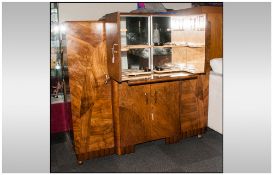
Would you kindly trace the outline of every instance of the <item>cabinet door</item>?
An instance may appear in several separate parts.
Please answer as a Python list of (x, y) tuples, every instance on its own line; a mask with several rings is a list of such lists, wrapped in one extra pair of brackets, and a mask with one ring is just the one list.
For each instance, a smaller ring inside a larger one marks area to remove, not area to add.
[(157, 139), (169, 137), (178, 135), (180, 131), (179, 108), (179, 82), (168, 82), (166, 83), (162, 83), (152, 84), (151, 87), (151, 112), (149, 117), (150, 119), (150, 135), (152, 139)]
[(198, 93), (197, 83), (197, 79), (193, 79), (191, 80), (185, 80), (181, 82), (181, 88), (180, 86), (181, 96), (180, 118), (181, 122), (181, 131), (183, 135), (188, 136), (192, 135), (196, 133), (199, 127), (199, 118), (201, 107), (199, 111), (199, 101), (196, 96)]
[(141, 143), (146, 141), (148, 132), (147, 127), (148, 121), (148, 116), (150, 112), (149, 98), (150, 92), (150, 85), (127, 86), (127, 83), (122, 83), (120, 90), (120, 120), (119, 118), (120, 125), (120, 132), (121, 146), (127, 146), (136, 144)]
[(119, 82), (121, 82), (121, 54), (120, 52), (121, 48), (120, 43), (121, 45), (120, 36), (120, 16), (118, 12), (116, 13), (114, 13), (106, 15), (105, 22), (106, 41), (107, 49), (107, 64), (109, 72), (110, 77), (115, 80)]
[[(67, 22), (66, 40), (69, 77), (69, 81), (71, 96), (71, 105), (73, 125), (75, 150), (77, 155), (81, 155), (97, 151), (110, 149), (114, 149), (114, 140), (111, 97), (111, 84), (105, 84), (106, 78), (108, 73), (106, 63), (106, 56), (105, 52), (106, 48), (105, 40), (105, 36), (103, 32), (104, 24), (101, 22)], [(84, 158), (78, 157), (80, 159)]]

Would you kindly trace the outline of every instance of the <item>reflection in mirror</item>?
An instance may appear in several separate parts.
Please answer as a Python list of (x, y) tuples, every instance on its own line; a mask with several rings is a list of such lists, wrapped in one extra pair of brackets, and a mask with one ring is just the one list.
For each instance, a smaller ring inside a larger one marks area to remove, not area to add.
[(148, 44), (148, 17), (121, 17), (121, 29), (122, 45), (144, 45)]
[(201, 31), (205, 30), (205, 15), (194, 15), (192, 16), (175, 16), (171, 17), (171, 30), (183, 30), (181, 31), (188, 30), (197, 31)]
[(167, 63), (171, 63), (172, 61), (172, 49), (170, 48), (154, 48), (153, 53), (153, 62), (154, 70), (157, 66), (158, 67), (162, 66)]
[(168, 42), (171, 42), (171, 33), (170, 29), (171, 25), (171, 18), (169, 17), (153, 17), (153, 43), (155, 46), (162, 45), (163, 45)]
[[(152, 16), (151, 18), (140, 16), (123, 16), (121, 19), (121, 46), (122, 70), (124, 72), (143, 72), (152, 69), (152, 70), (169, 71), (187, 71), (197, 73), (204, 72), (205, 58), (205, 38), (206, 16), (202, 14), (200, 15), (178, 16)], [(146, 46), (147, 44), (154, 45), (153, 47), (149, 48)], [(138, 45), (137, 47), (131, 46), (133, 45)], [(153, 55), (149, 55), (151, 51)]]
[(137, 70), (142, 70), (149, 69), (149, 57), (150, 53), (149, 49), (145, 48), (147, 49), (131, 49), (126, 52), (123, 52), (122, 57), (122, 69), (124, 70), (128, 69)]

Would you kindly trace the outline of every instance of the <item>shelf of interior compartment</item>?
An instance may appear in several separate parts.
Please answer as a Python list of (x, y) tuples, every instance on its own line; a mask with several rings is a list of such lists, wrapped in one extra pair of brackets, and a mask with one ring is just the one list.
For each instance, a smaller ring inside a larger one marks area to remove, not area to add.
[(121, 49), (121, 51), (127, 51), (131, 49), (141, 49), (145, 48), (143, 49), (148, 48), (177, 48), (182, 47), (197, 48), (203, 48), (206, 46), (204, 45), (197, 44), (199, 45), (190, 44), (192, 45), (165, 45), (161, 46), (145, 45), (131, 45), (123, 46)]
[(141, 49), (150, 48), (153, 46), (149, 45), (125, 45), (127, 46), (122, 46), (121, 51), (127, 51), (131, 49)]
[(151, 46), (154, 48), (166, 48), (179, 47), (188, 47), (185, 45), (164, 45), (162, 46)]
[[(167, 31), (187, 31), (183, 29), (170, 29), (168, 30), (167, 28)], [(125, 28), (122, 28), (121, 27), (120, 32), (126, 32), (129, 31)], [(203, 32), (206, 30), (202, 29), (200, 30), (192, 30), (195, 31), (199, 32)]]
[[(167, 28), (167, 31), (188, 31), (184, 29), (170, 29), (168, 30)], [(204, 29), (195, 30), (197, 29), (193, 30), (189, 30), (191, 31), (200, 32), (204, 32), (206, 30)]]
[(206, 46), (204, 45), (189, 45), (191, 46), (187, 45), (165, 45), (161, 46), (151, 46), (154, 48), (177, 48), (182, 47), (197, 48), (202, 48)]

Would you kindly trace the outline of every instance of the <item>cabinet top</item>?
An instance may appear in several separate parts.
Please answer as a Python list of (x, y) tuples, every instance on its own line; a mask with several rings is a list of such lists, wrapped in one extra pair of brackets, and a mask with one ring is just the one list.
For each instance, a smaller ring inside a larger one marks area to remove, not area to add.
[(206, 14), (201, 12), (201, 10), (199, 14), (194, 13), (196, 14), (181, 14), (181, 12), (179, 11), (170, 11), (172, 12), (168, 12), (152, 13), (137, 13), (121, 12), (116, 12), (104, 15), (106, 16), (114, 14), (116, 14), (120, 16), (148, 16), (146, 17), (151, 16), (164, 16), (162, 17), (167, 16), (165, 17), (172, 16), (184, 16), (199, 15), (204, 15)]

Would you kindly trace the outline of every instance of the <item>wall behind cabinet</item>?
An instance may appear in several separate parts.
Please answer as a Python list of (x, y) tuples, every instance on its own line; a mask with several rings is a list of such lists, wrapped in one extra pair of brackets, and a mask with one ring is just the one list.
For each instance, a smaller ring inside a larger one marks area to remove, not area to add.
[[(74, 21), (93, 20), (97, 20), (106, 14), (107, 14), (118, 11), (123, 12), (129, 12), (136, 9), (137, 7), (137, 3), (59, 3), (59, 12), (60, 10), (59, 18), (60, 22), (69, 21)], [(192, 7), (191, 3), (164, 3), (162, 4), (166, 7), (165, 8), (178, 10), (179, 9), (183, 9), (190, 8)]]

